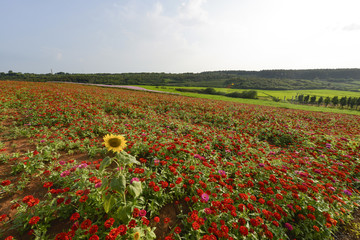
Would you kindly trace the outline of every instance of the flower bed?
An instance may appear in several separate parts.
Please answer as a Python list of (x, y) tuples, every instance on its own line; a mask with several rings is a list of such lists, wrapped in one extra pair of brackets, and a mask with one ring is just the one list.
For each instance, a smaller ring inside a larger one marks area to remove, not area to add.
[[(6, 119), (14, 121), (2, 142), (18, 138), (28, 138), (37, 148), (25, 153), (10, 153), (4, 145), (0, 157), (2, 163), (11, 166), (12, 175), (21, 175), (21, 181), (1, 179), (2, 196), (10, 197), (23, 190), (32, 177), (38, 177), (47, 193), (40, 197), (29, 195), (14, 200), (8, 211), (17, 209), (14, 216), (4, 212), (0, 218), (2, 226), (15, 228), (20, 232), (42, 239), (159, 239), (160, 235), (167, 239), (329, 239), (339, 224), (351, 218), (351, 212), (358, 206), (359, 200), (360, 116), (300, 111), (159, 94), (79, 85), (75, 88), (70, 84), (13, 82), (0, 82), (0, 104), (3, 115), (12, 112)], [(176, 208), (176, 216), (167, 217), (164, 211), (170, 207)], [(58, 232), (53, 230), (53, 225), (59, 222), (65, 223)], [(85, 158), (77, 159), (75, 154), (82, 154)], [(11, 238), (5, 231), (3, 237)], [(163, 229), (161, 234), (155, 229)]]

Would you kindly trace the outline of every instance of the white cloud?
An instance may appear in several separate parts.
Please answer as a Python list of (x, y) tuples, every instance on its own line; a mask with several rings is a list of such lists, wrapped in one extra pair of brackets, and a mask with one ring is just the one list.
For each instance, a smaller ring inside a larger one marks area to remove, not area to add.
[(343, 30), (346, 31), (355, 31), (360, 30), (360, 24), (353, 23), (348, 25), (347, 25), (343, 27)]
[(180, 21), (186, 24), (192, 25), (206, 22), (208, 18), (208, 13), (204, 10), (203, 5), (208, 1), (206, 0), (188, 0), (183, 2), (179, 8), (179, 13), (178, 17)]
[(61, 60), (63, 56), (64, 55), (60, 52), (59, 51), (56, 55), (56, 59), (59, 60)]

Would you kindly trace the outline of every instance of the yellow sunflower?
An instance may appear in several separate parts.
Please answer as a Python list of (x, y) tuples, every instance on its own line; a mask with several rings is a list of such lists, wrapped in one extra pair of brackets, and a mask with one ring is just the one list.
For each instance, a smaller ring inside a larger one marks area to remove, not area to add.
[(133, 237), (134, 240), (139, 240), (140, 238), (140, 233), (139, 232), (135, 232), (134, 236)]
[(127, 142), (123, 136), (121, 135), (117, 135), (107, 134), (103, 139), (106, 147), (108, 151), (119, 152), (121, 152), (126, 146), (126, 142)]

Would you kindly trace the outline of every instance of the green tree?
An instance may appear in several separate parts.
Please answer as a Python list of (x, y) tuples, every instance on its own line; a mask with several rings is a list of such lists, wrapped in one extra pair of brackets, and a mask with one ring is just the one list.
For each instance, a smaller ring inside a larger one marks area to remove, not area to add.
[(315, 104), (316, 100), (316, 96), (312, 96), (310, 99), (310, 104)]
[(358, 99), (357, 97), (356, 104), (356, 108), (357, 110), (358, 106), (360, 106), (360, 96)]
[(347, 103), (347, 98), (345, 97), (341, 97), (341, 100), (340, 98), (339, 102), (342, 109)]
[(352, 99), (351, 97), (350, 108), (353, 109), (356, 104), (357, 99), (354, 97)]
[(325, 107), (327, 107), (331, 101), (330, 97), (328, 97), (330, 96), (326, 97), (324, 101), (325, 105)]
[(307, 104), (309, 102), (310, 96), (308, 95), (307, 94), (304, 98), (304, 103)]
[(331, 101), (333, 105), (333, 106), (337, 106), (338, 102), (339, 104), (339, 100), (338, 96), (334, 96), (331, 100)]
[(318, 105), (320, 106), (324, 100), (322, 96), (318, 99)]
[(302, 94), (298, 96), (298, 101), (299, 103), (303, 103), (304, 99), (304, 94), (303, 96)]
[(345, 104), (349, 107), (347, 108), (353, 108), (351, 107), (352, 97), (348, 97), (347, 99), (347, 103)]

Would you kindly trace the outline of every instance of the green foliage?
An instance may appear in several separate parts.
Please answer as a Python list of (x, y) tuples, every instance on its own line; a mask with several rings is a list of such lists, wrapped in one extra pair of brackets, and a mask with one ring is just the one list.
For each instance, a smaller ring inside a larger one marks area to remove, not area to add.
[(217, 91), (213, 88), (200, 89), (182, 88), (176, 88), (177, 91), (184, 92), (188, 92), (204, 94), (215, 95), (220, 95), (228, 97), (237, 98), (257, 99), (257, 91), (253, 90), (248, 91), (236, 92), (238, 91), (228, 93)]
[(271, 90), (310, 89), (328, 89), (349, 90), (358, 91), (360, 88), (360, 69), (316, 69), (312, 70), (273, 70), (251, 71), (218, 71), (195, 73), (183, 73), (179, 74), (163, 73), (133, 73), (111, 74), (106, 73), (96, 74), (72, 74), (61, 72), (54, 74), (16, 73), (12, 71), (0, 73), (0, 80), (38, 81), (43, 82), (55, 81), (62, 82), (71, 82), (97, 84), (124, 85), (180, 86), (199, 87), (227, 87), (237, 89), (267, 89)]
[(292, 134), (289, 132), (285, 132), (277, 129), (273, 129), (265, 128), (261, 130), (259, 134), (259, 139), (261, 140), (265, 140), (271, 144), (277, 146), (282, 147), (286, 147), (290, 145), (292, 145), (296, 143), (296, 137)]

